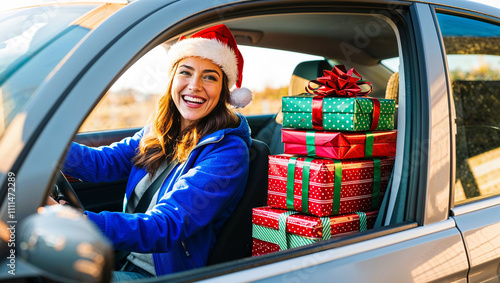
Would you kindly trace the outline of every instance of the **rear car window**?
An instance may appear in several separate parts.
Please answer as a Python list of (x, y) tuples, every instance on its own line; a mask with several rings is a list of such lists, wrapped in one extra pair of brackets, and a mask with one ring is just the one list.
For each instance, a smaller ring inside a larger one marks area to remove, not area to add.
[(466, 203), (491, 196), (500, 195), (500, 127), (499, 123), (500, 119), (500, 27), (494, 24), (447, 14), (438, 14), (438, 19), (446, 51), (454, 105), (456, 117), (456, 173), (454, 199), (456, 204)]

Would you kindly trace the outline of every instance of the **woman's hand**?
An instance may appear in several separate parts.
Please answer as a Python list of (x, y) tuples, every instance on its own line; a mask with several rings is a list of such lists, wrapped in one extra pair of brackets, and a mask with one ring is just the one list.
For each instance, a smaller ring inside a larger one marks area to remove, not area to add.
[[(63, 205), (67, 203), (65, 200), (61, 200), (58, 202), (53, 198), (49, 196), (47, 198), (46, 205), (52, 206), (55, 205)], [(84, 220), (87, 220), (87, 216), (88, 215), (84, 214), (83, 215)]]
[(52, 205), (63, 205), (67, 203), (65, 200), (60, 200), (60, 202), (57, 202), (56, 200), (49, 196), (47, 199), (46, 204), (47, 205), (51, 206)]

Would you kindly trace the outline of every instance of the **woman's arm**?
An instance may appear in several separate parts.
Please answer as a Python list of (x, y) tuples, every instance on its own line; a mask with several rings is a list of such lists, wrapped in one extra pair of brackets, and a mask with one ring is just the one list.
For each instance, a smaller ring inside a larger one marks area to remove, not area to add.
[(195, 165), (176, 182), (173, 188), (166, 193), (152, 210), (144, 214), (129, 214), (113, 212), (102, 212), (98, 214), (88, 212), (87, 217), (96, 223), (106, 235), (113, 241), (115, 249), (120, 249), (139, 252), (165, 252), (170, 250), (172, 246), (196, 233), (201, 229), (205, 227), (224, 212), (229, 214), (228, 207), (234, 207), (241, 197), (247, 181), (249, 160), (248, 148), (242, 139), (233, 136), (229, 139), (221, 141), (206, 155), (200, 158)]
[(145, 129), (142, 129), (132, 137), (128, 137), (120, 141), (107, 146), (103, 146), (95, 148), (83, 145), (73, 142), (69, 149), (63, 171), (66, 174), (90, 182), (104, 182), (122, 179), (128, 176), (132, 167), (131, 159), (135, 156), (137, 150)]

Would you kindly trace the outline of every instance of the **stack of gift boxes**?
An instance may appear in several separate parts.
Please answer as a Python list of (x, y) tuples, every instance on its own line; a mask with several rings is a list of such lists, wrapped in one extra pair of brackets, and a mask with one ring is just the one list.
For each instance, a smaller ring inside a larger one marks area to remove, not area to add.
[[(395, 101), (388, 99), (377, 99), (365, 97), (371, 90), (371, 83), (361, 81), (361, 76), (353, 69), (348, 71), (342, 66), (335, 66), (332, 71), (325, 71), (325, 76), (312, 81), (317, 87), (313, 88), (308, 87), (308, 94), (282, 98), (283, 121), (282, 140), (284, 142), (285, 154), (269, 156), (268, 207), (253, 208), (253, 256), (261, 255), (304, 245), (372, 228), (374, 223), (389, 180), (394, 162), (396, 143), (396, 132), (394, 128)], [(362, 87), (369, 87), (364, 92)]]

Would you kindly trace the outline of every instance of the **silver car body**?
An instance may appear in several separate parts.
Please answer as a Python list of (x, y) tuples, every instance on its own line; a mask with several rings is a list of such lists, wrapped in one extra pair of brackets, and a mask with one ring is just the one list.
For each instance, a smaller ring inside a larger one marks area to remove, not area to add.
[[(421, 96), (420, 121), (422, 128), (419, 164), (421, 169), (418, 179), (419, 187), (415, 221), (406, 222), (370, 233), (360, 235), (344, 241), (332, 241), (315, 245), (313, 249), (307, 248), (213, 266), (169, 277), (171, 281), (196, 280), (211, 282), (234, 282), (249, 281), (272, 282), (327, 282), (427, 282), (434, 281), (457, 282), (500, 281), (500, 196), (494, 197), (455, 207), (453, 203), (455, 172), (455, 131), (453, 111), (450, 105), (450, 84), (434, 9), (447, 10), (471, 15), (500, 23), (500, 10), (467, 1), (349, 1), (351, 5), (380, 7), (399, 4), (409, 9), (407, 21), (414, 33), (418, 60), (419, 91)], [(104, 22), (69, 52), (44, 81), (24, 112), (17, 115), (0, 141), (0, 184), (6, 184), (9, 172), (16, 171), (16, 197), (23, 209), (18, 208), (16, 217), (19, 221), (31, 214), (42, 204), (67, 147), (79, 126), (110, 85), (130, 64), (144, 53), (144, 48), (158, 40), (160, 34), (165, 38), (172, 37), (200, 22), (234, 16), (232, 10), (255, 9), (261, 5), (269, 9), (279, 7), (299, 7), (308, 1), (197, 1), (193, 0), (173, 1), (156, 1), (138, 0), (126, 6)], [(398, 129), (398, 151), (393, 183), (398, 183), (398, 172), (402, 170), (405, 138), (404, 129)], [(0, 220), (7, 222), (7, 198), (0, 209)], [(341, 1), (316, 1), (311, 6), (330, 5)], [(405, 124), (405, 108), (399, 110), (398, 123)], [(406, 100), (404, 81), (400, 86), (400, 100)], [(11, 279), (10, 275), (2, 271), (0, 278)], [(25, 274), (37, 274), (27, 266)]]

